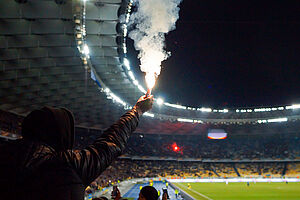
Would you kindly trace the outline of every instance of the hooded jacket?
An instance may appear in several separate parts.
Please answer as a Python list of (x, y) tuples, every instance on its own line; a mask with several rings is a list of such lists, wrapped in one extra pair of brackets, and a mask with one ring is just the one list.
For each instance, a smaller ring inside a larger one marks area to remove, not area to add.
[(139, 115), (135, 108), (129, 111), (99, 137), (90, 145), (84, 149), (80, 150), (72, 150), (74, 142), (74, 118), (71, 112), (63, 108), (58, 108), (44, 107), (43, 109), (32, 111), (24, 120), (22, 124), (22, 133), (23, 139), (10, 142), (0, 145), (0, 199), (45, 200), (80, 200), (84, 199), (84, 189), (106, 169), (116, 157), (120, 155), (124, 149), (130, 134), (136, 129), (139, 119)]

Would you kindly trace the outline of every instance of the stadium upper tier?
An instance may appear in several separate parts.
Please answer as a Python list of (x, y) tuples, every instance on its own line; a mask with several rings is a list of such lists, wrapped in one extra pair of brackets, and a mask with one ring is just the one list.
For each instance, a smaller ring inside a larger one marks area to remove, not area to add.
[[(127, 25), (130, 15), (132, 2), (128, 0), (45, 0), (41, 1), (35, 0), (1, 0), (0, 5), (0, 95), (1, 100), (0, 109), (20, 115), (25, 115), (32, 110), (45, 105), (67, 107), (74, 113), (77, 126), (98, 128), (103, 129), (107, 127), (135, 103), (139, 96), (145, 93), (144, 87), (138, 83), (131, 69), (130, 63), (126, 58), (127, 49), (126, 45)], [(243, 124), (247, 123), (256, 124), (274, 122), (294, 121), (300, 119), (300, 105), (288, 105), (272, 107), (254, 108), (221, 109), (207, 108), (195, 108), (169, 103), (156, 99), (153, 110), (145, 115), (146, 121), (142, 128), (158, 123), (180, 123)]]

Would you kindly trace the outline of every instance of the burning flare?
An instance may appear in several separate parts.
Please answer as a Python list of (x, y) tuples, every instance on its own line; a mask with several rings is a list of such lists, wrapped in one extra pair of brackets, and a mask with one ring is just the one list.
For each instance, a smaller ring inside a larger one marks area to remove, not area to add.
[(166, 59), (170, 56), (170, 52), (166, 52), (164, 48), (165, 46), (165, 35), (170, 31), (176, 29), (175, 24), (179, 16), (179, 9), (178, 5), (180, 4), (181, 0), (136, 0), (136, 10), (131, 16), (129, 25), (133, 25), (133, 30), (130, 31), (129, 36), (134, 42), (135, 47), (139, 52), (138, 56), (141, 63), (140, 67), (142, 72), (146, 73), (145, 79), (148, 87), (148, 92), (151, 91), (155, 84), (156, 79), (160, 73), (161, 69), (161, 62)]
[(151, 92), (155, 84), (157, 76), (156, 77), (156, 73), (146, 73), (145, 78), (148, 90), (147, 91), (146, 96), (152, 95), (151, 94)]
[(152, 89), (154, 86), (156, 81), (156, 77), (155, 74), (151, 73), (147, 73), (145, 77), (146, 82), (147, 84), (147, 88), (151, 90), (152, 90)]

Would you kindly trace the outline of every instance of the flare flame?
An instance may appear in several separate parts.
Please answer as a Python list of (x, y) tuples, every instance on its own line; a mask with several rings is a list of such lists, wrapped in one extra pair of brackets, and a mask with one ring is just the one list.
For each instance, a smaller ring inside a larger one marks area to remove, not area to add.
[(152, 89), (155, 85), (156, 79), (160, 74), (161, 70), (161, 62), (166, 59), (170, 56), (170, 52), (166, 52), (164, 48), (165, 46), (165, 35), (170, 31), (176, 29), (175, 24), (179, 16), (179, 9), (178, 5), (180, 4), (181, 0), (137, 0), (134, 2), (137, 8), (135, 12), (131, 16), (129, 25), (131, 25), (135, 28), (129, 32), (129, 37), (134, 40), (135, 49), (139, 51), (138, 59), (139, 58), (141, 63), (140, 67), (141, 71), (146, 73), (145, 79), (147, 84), (148, 89)]

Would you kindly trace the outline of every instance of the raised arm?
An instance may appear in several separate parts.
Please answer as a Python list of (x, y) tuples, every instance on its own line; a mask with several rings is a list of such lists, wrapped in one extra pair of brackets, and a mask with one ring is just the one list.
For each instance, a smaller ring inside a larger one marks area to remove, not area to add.
[(64, 160), (68, 162), (76, 171), (83, 181), (84, 185), (88, 185), (102, 173), (111, 163), (115, 159), (123, 152), (126, 146), (128, 138), (135, 130), (138, 125), (139, 120), (139, 116), (145, 112), (151, 109), (153, 104), (153, 96), (148, 97), (142, 96), (137, 102), (133, 109), (129, 111), (125, 114), (115, 123), (109, 128), (99, 137), (95, 140), (93, 144), (84, 149), (76, 151), (67, 151), (60, 153), (60, 157)]

